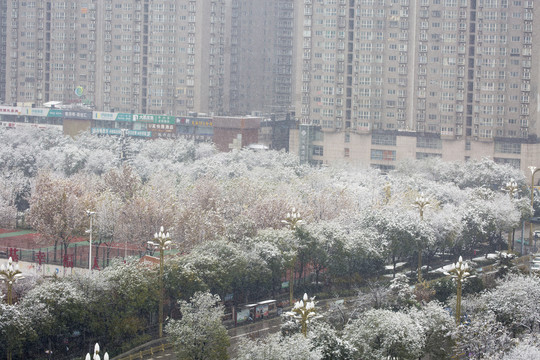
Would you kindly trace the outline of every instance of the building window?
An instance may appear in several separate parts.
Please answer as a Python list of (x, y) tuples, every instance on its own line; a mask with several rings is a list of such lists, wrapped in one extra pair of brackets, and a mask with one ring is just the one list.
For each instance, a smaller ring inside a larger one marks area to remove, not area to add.
[(521, 143), (503, 142), (495, 142), (494, 147), (495, 145), (495, 152), (501, 153), (514, 154), (521, 154)]
[(492, 138), (492, 130), (490, 129), (480, 129), (479, 136), (482, 138)]
[(494, 162), (500, 164), (507, 164), (517, 169), (520, 169), (520, 159), (511, 159), (494, 157)]
[(318, 145), (314, 145), (313, 148), (313, 155), (316, 156), (323, 156), (323, 146)]
[(442, 147), (442, 143), (441, 139), (437, 138), (418, 137), (417, 140), (417, 147), (420, 148), (441, 149)]
[(372, 145), (385, 145), (396, 146), (396, 135), (388, 134), (373, 134), (371, 140)]
[(395, 161), (396, 159), (396, 151), (394, 150), (384, 150), (372, 149), (371, 152), (371, 160)]
[(441, 154), (435, 153), (431, 153), (417, 152), (416, 155), (416, 159), (419, 160), (430, 158), (435, 158), (433, 157), (441, 158), (442, 156)]
[(345, 148), (344, 151), (344, 157), (348, 157), (350, 156), (350, 152), (349, 148)]

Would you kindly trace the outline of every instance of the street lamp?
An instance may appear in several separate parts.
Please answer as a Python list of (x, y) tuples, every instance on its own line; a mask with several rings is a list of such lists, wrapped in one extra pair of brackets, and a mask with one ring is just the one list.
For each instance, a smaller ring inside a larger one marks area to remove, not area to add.
[[(531, 207), (533, 211), (533, 217), (534, 215), (534, 176), (536, 172), (540, 171), (540, 169), (535, 166), (528, 166), (531, 171)], [(532, 226), (532, 221), (530, 221), (530, 227), (529, 240), (531, 246), (532, 244), (533, 233)]]
[(293, 206), (291, 213), (287, 213), (287, 214), (286, 218), (281, 222), (284, 223), (290, 229), (294, 231), (303, 220), (302, 219), (299, 212), (298, 213), (294, 207)]
[(286, 313), (286, 315), (293, 317), (295, 319), (300, 321), (301, 325), (301, 331), (306, 338), (307, 334), (307, 324), (316, 317), (316, 313), (314, 299), (315, 298), (309, 299), (307, 293), (305, 293), (302, 300), (296, 302), (292, 310), (292, 311)]
[(9, 257), (7, 266), (4, 266), (4, 264), (0, 265), (0, 277), (2, 281), (6, 282), (7, 286), (7, 301), (8, 305), (12, 305), (12, 287), (14, 282), (18, 280), (23, 278), (22, 272), (19, 269), (19, 265), (18, 263), (14, 265), (11, 257)]
[[(11, 257), (9, 257), (7, 267), (2, 264), (0, 266), (0, 279), (5, 282), (6, 282), (7, 286), (7, 301), (8, 305), (12, 305), (12, 287), (14, 282), (18, 280), (23, 278), (22, 272), (19, 269), (19, 265), (18, 263), (14, 265)], [(7, 358), (9, 360), (11, 359), (11, 351), (8, 347)]]
[[(287, 214), (286, 218), (281, 222), (285, 224), (288, 228), (294, 232), (299, 225), (303, 221), (301, 217), (299, 212), (293, 207), (291, 212)], [(293, 305), (293, 288), (295, 277), (296, 254), (291, 261), (290, 278), (289, 284), (290, 296), (290, 300), (289, 304)]]
[(160, 249), (160, 263), (159, 284), (160, 288), (159, 311), (159, 336), (161, 339), (163, 332), (163, 306), (164, 296), (163, 273), (164, 251), (172, 242), (169, 233), (164, 233), (164, 228), (162, 225), (159, 232), (154, 234), (154, 239), (147, 242), (150, 245)]
[[(425, 196), (421, 193), (419, 197), (416, 197), (414, 204), (419, 210), (421, 222), (424, 218), (423, 216), (425, 207), (429, 206), (430, 203), (428, 199), (424, 197)], [(422, 281), (422, 250), (421, 245), (419, 240), (418, 253), (418, 282), (421, 283)]]
[[(508, 191), (510, 198), (512, 199), (514, 198), (514, 194), (517, 192), (518, 188), (517, 184), (514, 179), (511, 179), (510, 181), (506, 183), (505, 190)], [(508, 234), (508, 253), (511, 253), (512, 249), (512, 235), (513, 229), (510, 230)]]
[(462, 283), (464, 279), (470, 275), (469, 268), (468, 264), (463, 262), (461, 255), (457, 263), (452, 264), (452, 268), (446, 273), (456, 280), (457, 293), (456, 302), (456, 324), (459, 325), (461, 320), (461, 307), (462, 287)]
[[(86, 354), (85, 360), (101, 360), (101, 358), (99, 354), (100, 352), (100, 348), (98, 343), (96, 343), (94, 349), (94, 354), (92, 355), (89, 353)], [(109, 360), (109, 356), (107, 352), (104, 355), (103, 360)]]
[(93, 217), (95, 213), (94, 211), (86, 210), (87, 215), (90, 217), (90, 229), (85, 232), (89, 233), (89, 263), (88, 268), (90, 272), (92, 269), (92, 241), (93, 221)]

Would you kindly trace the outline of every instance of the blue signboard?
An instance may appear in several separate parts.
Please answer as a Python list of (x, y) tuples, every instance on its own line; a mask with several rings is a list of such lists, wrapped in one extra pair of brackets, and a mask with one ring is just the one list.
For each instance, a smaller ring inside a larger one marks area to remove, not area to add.
[(88, 111), (72, 110), (64, 110), (64, 118), (75, 119), (80, 119), (84, 120), (88, 119), (92, 119), (92, 112)]
[[(122, 131), (122, 129), (112, 128), (92, 128), (91, 131), (92, 134), (114, 135), (121, 135)], [(153, 134), (149, 131), (137, 130), (125, 130), (125, 134), (129, 136), (147, 137), (151, 137), (152, 135)]]
[(132, 114), (124, 113), (118, 113), (116, 119), (116, 121), (131, 122), (133, 121), (133, 116)]
[(50, 109), (47, 115), (49, 117), (63, 117), (63, 111), (60, 109)]

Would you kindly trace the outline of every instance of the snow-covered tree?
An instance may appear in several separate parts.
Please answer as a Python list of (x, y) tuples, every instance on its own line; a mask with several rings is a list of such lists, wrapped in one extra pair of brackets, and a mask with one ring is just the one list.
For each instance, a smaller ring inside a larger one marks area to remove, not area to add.
[[(159, 198), (153, 196), (152, 189), (145, 189), (149, 191), (142, 190), (141, 193), (123, 204), (119, 211), (119, 217), (118, 224), (115, 225), (115, 238), (118, 242), (138, 245), (142, 249), (146, 249), (148, 241), (152, 239), (155, 232), (162, 226), (170, 229), (173, 222), (171, 212), (171, 204), (162, 202)], [(175, 240), (173, 231), (173, 242)]]
[(391, 206), (380, 209), (376, 209), (365, 218), (366, 225), (371, 223), (378, 232), (383, 240), (382, 244), (385, 246), (385, 252), (389, 258), (393, 266), (393, 274), (395, 277), (396, 269), (396, 264), (401, 260), (409, 259), (418, 251), (418, 242), (421, 241), (422, 243), (433, 242), (434, 236), (428, 233), (423, 234), (429, 230), (425, 223), (421, 223), (417, 213), (412, 211), (410, 204), (406, 204), (410, 206)]
[(421, 325), (409, 315), (405, 313), (381, 309), (376, 309), (365, 312), (359, 319), (352, 320), (344, 329), (344, 339), (352, 344), (356, 349), (355, 357), (365, 359), (381, 360), (390, 358), (409, 359), (417, 359), (422, 355), (422, 351), (425, 345), (426, 337), (425, 333)]
[(67, 278), (63, 279), (56, 279), (49, 281), (44, 281), (26, 294), (20, 303), (21, 307), (37, 312), (40, 316), (39, 322), (34, 323), (34, 328), (39, 334), (41, 338), (54, 340), (57, 335), (62, 335), (67, 336), (75, 330), (81, 330), (85, 322), (87, 313), (86, 308), (89, 303), (80, 290)]
[(443, 308), (443, 305), (435, 301), (432, 301), (419, 308), (412, 307), (409, 311), (409, 315), (418, 323), (422, 326), (425, 337), (424, 347), (422, 351), (424, 355), (436, 359), (449, 359), (452, 355), (453, 343), (452, 334), (455, 328), (455, 322), (447, 310)]
[(392, 280), (389, 287), (390, 291), (389, 297), (390, 295), (389, 303), (392, 308), (396, 310), (402, 309), (406, 309), (410, 307), (418, 304), (414, 290), (410, 285), (409, 280), (407, 276), (403, 274), (397, 274)]
[(119, 222), (122, 205), (120, 197), (109, 190), (106, 190), (98, 195), (95, 199), (93, 209), (95, 213), (93, 223), (93, 243), (96, 244), (94, 257), (99, 259), (99, 247), (102, 243), (106, 246), (107, 260), (109, 257), (111, 246), (116, 241), (116, 235), (121, 231), (117, 227)]
[(522, 339), (517, 339), (517, 344), (503, 355), (504, 354), (500, 354), (499, 358), (503, 360), (521, 360), (540, 359), (540, 340), (538, 334), (533, 334), (535, 335), (528, 336)]
[(459, 326), (455, 332), (454, 335), (458, 352), (467, 355), (469, 359), (487, 359), (496, 358), (496, 354), (500, 353), (511, 347), (512, 342), (510, 334), (504, 325), (497, 321), (495, 314), (490, 311), (485, 311), (470, 316), (467, 322)]
[(176, 320), (170, 320), (165, 329), (175, 347), (177, 358), (181, 360), (228, 359), (227, 349), (230, 341), (226, 330), (222, 323), (222, 318), (224, 314), (223, 306), (217, 304), (220, 302), (219, 296), (203, 292), (199, 292), (192, 297), (191, 302), (180, 301), (180, 310), (183, 318)]
[[(362, 219), (363, 213), (353, 213), (352, 216), (346, 215), (334, 219), (330, 221), (323, 221), (307, 229), (317, 236), (322, 242), (319, 249), (327, 249), (328, 253), (327, 266), (327, 273), (331, 281), (337, 285), (350, 285), (355, 284), (358, 280), (367, 275), (377, 273), (382, 270), (384, 262), (384, 239)], [(323, 256), (319, 259), (314, 260), (318, 262), (324, 260), (324, 256), (319, 252), (316, 256)]]
[(56, 262), (56, 248), (58, 243), (63, 244), (63, 250), (66, 251), (69, 244), (76, 236), (82, 234), (87, 221), (85, 212), (86, 208), (85, 203), (86, 195), (84, 183), (75, 179), (64, 179), (57, 177), (50, 173), (46, 172), (41, 172), (37, 179), (34, 192), (30, 201), (30, 209), (28, 215), (28, 222), (32, 227), (38, 231), (45, 241), (53, 241), (55, 249), (54, 258)]
[(132, 167), (128, 165), (125, 165), (120, 168), (115, 168), (111, 169), (103, 175), (103, 180), (105, 189), (110, 191), (115, 194), (124, 202), (128, 201), (134, 197), (141, 188), (142, 186), (141, 180)]
[(184, 257), (185, 266), (191, 271), (195, 272), (204, 282), (209, 288), (211, 292), (223, 296), (230, 293), (234, 293), (236, 301), (240, 303), (248, 301), (250, 295), (258, 297), (270, 288), (271, 273), (264, 259), (254, 249), (250, 248), (244, 249), (242, 245), (228, 242), (220, 239), (219, 241), (209, 242), (201, 244), (193, 249), (189, 256)]
[(15, 169), (9, 170), (0, 168), (0, 183), (3, 185), (0, 188), (0, 226), (9, 227), (15, 227), (17, 212), (22, 212), (28, 209), (28, 202), (31, 195), (31, 186), (32, 178), (25, 176), (21, 170)]
[(497, 320), (506, 326), (514, 333), (529, 332), (527, 333), (540, 331), (540, 278), (533, 276), (516, 275), (512, 274), (501, 281), (496, 288), (489, 291), (481, 295), (481, 302), (492, 312), (496, 315)]
[(92, 303), (90, 309), (93, 329), (98, 333), (106, 331), (109, 337), (108, 345), (119, 346), (127, 340), (135, 339), (139, 333), (150, 326), (156, 324), (152, 322), (152, 315), (158, 312), (158, 281), (158, 272), (156, 268), (151, 268), (140, 263), (138, 259), (128, 258), (125, 263), (119, 259), (114, 259), (109, 266), (97, 274), (98, 280), (104, 282), (105, 291), (101, 292), (97, 301)]
[(469, 196), (466, 202), (462, 204), (462, 214), (463, 230), (461, 235), (459, 247), (466, 253), (472, 254), (472, 250), (478, 247), (480, 243), (490, 243), (493, 248), (506, 243), (500, 234), (504, 231), (508, 231), (519, 224), (521, 214), (514, 204), (506, 194), (495, 192), (485, 188), (477, 188), (467, 191)]
[(111, 137), (101, 137), (91, 134), (87, 131), (78, 134), (74, 139), (68, 138), (69, 141), (84, 154), (85, 158), (79, 171), (83, 171), (87, 173), (99, 176), (119, 166), (120, 160), (120, 156), (118, 148), (118, 138), (110, 136)]
[(38, 170), (37, 161), (40, 151), (40, 142), (42, 133), (35, 129), (8, 129), (3, 127), (0, 131), (0, 142), (2, 146), (0, 149), (0, 169), (7, 171), (21, 171), (25, 177), (32, 177), (36, 175)]
[(24, 349), (26, 344), (31, 343), (38, 335), (34, 328), (36, 317), (32, 315), (32, 311), (39, 311), (39, 307), (33, 310), (22, 307), (18, 304), (12, 305), (7, 305), (0, 301), (0, 357), (11, 359), (7, 354), (25, 354)]
[(316, 348), (313, 344), (311, 340), (298, 333), (290, 336), (282, 336), (279, 334), (273, 334), (257, 340), (243, 340), (238, 347), (236, 360), (287, 360), (291, 359), (300, 360), (317, 360), (324, 359), (320, 349)]
[(422, 161), (412, 160), (403, 161), (396, 165), (396, 170), (391, 175), (398, 173), (413, 178), (421, 178), (442, 183), (452, 183), (457, 185), (461, 189), (468, 188), (485, 187), (494, 190), (500, 189), (501, 185), (510, 179), (515, 179), (519, 186), (525, 184), (526, 180), (524, 174), (518, 169), (506, 164), (497, 164), (493, 160), (486, 158), (464, 162), (449, 162), (434, 158)]
[(313, 348), (317, 350), (321, 353), (321, 360), (347, 360), (352, 359), (355, 352), (354, 347), (347, 341), (343, 340), (341, 334), (329, 325), (321, 321), (311, 325), (311, 330), (308, 334), (308, 336), (313, 345)]

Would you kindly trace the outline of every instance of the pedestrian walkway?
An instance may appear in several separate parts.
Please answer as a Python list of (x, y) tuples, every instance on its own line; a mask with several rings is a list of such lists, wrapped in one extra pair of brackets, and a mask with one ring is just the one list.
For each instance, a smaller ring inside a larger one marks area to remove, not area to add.
[(38, 234), (34, 231), (30, 230), (23, 230), (25, 231), (20, 231), (6, 232), (0, 233), (0, 238), (14, 237), (17, 236), (31, 234)]

